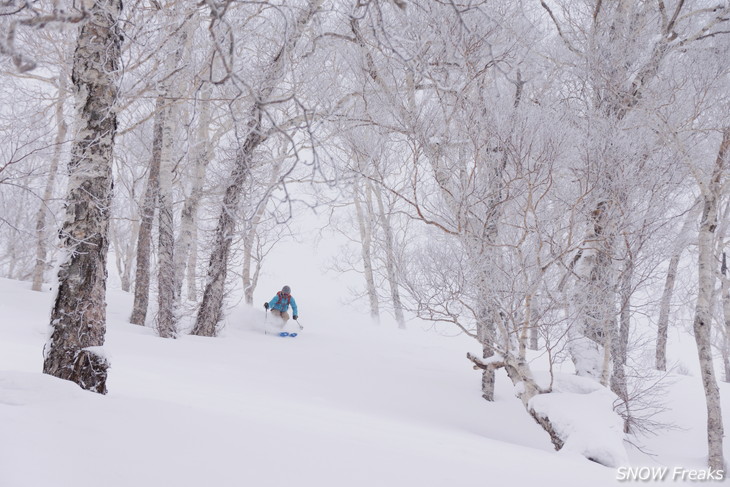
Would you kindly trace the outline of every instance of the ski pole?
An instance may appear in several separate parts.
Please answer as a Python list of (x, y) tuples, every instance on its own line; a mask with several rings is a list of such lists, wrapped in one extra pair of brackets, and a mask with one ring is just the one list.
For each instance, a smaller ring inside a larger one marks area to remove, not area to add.
[(303, 331), (303, 326), (299, 323), (298, 319), (294, 321), (298, 322), (297, 323), (301, 331), (302, 329)]

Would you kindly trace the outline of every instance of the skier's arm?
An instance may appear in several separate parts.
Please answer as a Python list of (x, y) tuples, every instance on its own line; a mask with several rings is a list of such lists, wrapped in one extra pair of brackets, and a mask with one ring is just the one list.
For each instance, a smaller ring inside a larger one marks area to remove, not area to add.
[(278, 295), (275, 295), (273, 299), (269, 302), (269, 306), (270, 308), (274, 308), (274, 307), (277, 303), (278, 305), (279, 299)]
[(292, 307), (292, 315), (294, 316), (298, 316), (298, 310), (296, 302), (294, 298), (292, 296), (290, 299), (290, 303)]

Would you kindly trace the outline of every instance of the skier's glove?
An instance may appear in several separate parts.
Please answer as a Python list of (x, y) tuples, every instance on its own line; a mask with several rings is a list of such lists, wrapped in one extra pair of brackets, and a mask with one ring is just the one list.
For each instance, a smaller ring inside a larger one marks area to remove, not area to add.
[(294, 315), (293, 318), (295, 320), (299, 319), (298, 318), (298, 315)]
[(268, 310), (269, 308), (269, 303), (267, 302), (264, 303), (264, 308)]

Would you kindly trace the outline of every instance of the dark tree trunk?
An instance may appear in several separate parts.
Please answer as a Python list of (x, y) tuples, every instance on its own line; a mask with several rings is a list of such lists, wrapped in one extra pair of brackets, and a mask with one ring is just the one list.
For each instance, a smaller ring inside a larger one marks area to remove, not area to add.
[(78, 134), (75, 139), (69, 164), (69, 189), (66, 201), (66, 216), (62, 231), (62, 244), (67, 256), (59, 271), (59, 288), (51, 316), (52, 335), (44, 350), (44, 373), (75, 382), (85, 389), (104, 394), (107, 390), (106, 385), (108, 363), (100, 349), (104, 342), (106, 323), (106, 261), (108, 246), (109, 211), (112, 193), (112, 156), (117, 123), (114, 105), (116, 101), (122, 39), (118, 22), (122, 7), (121, 0), (98, 0), (91, 5), (87, 21), (80, 30), (75, 53), (72, 78), (76, 104)]
[[(224, 198), (223, 207), (215, 233), (215, 238), (208, 268), (208, 280), (192, 334), (211, 337), (216, 335), (216, 327), (221, 318), (228, 264), (228, 257), (235, 227), (235, 215), (241, 196), (242, 189), (248, 175), (253, 149), (258, 143), (258, 136), (249, 136), (248, 144), (241, 149), (237, 158), (236, 169), (233, 174), (233, 183), (227, 188)], [(253, 146), (249, 150), (248, 146)]]
[(215, 232), (213, 247), (209, 262), (206, 287), (192, 334), (211, 337), (216, 335), (218, 323), (221, 319), (228, 265), (228, 259), (232, 240), (236, 225), (235, 217), (242, 194), (244, 184), (248, 177), (254, 150), (262, 140), (258, 132), (259, 126), (258, 122), (251, 129), (250, 133), (237, 155), (234, 171), (231, 175), (232, 182), (226, 190), (224, 197), (222, 209)]
[(138, 236), (133, 310), (130, 320), (131, 323), (144, 326), (149, 302), (150, 272), (150, 261), (152, 228), (155, 212), (157, 199), (162, 142), (162, 129), (164, 121), (163, 98), (159, 96), (156, 103), (156, 114), (154, 119), (152, 152), (147, 183), (141, 213), (141, 222)]

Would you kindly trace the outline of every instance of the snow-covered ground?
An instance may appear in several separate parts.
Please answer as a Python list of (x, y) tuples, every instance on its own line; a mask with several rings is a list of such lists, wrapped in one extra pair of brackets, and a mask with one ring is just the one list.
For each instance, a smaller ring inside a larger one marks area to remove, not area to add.
[[(474, 342), (462, 336), (448, 337), (413, 326), (405, 332), (386, 325), (374, 326), (344, 306), (333, 313), (326, 302), (308, 302), (304, 333), (294, 339), (262, 334), (264, 311), (240, 305), (231, 310), (222, 336), (214, 339), (184, 336), (176, 340), (159, 339), (151, 329), (127, 324), (132, 296), (117, 290), (109, 290), (107, 349), (112, 364), (106, 397), (86, 392), (74, 385), (42, 374), (42, 350), (46, 335), (52, 292), (33, 293), (28, 284), (0, 279), (0, 487), (167, 486), (317, 486), (417, 486), (482, 485), (511, 486), (554, 485), (584, 487), (616, 484), (617, 471), (586, 460), (573, 451), (554, 452), (548, 437), (527, 414), (504, 376), (499, 377), (497, 400), (489, 404), (480, 398), (479, 373), (471, 369), (465, 352), (477, 352)], [(629, 447), (632, 465), (703, 468), (705, 451), (703, 396), (698, 378), (679, 376), (670, 391), (667, 418), (679, 428), (645, 440), (643, 446), (657, 456), (651, 457)], [(730, 388), (723, 386), (725, 414), (730, 410)]]

